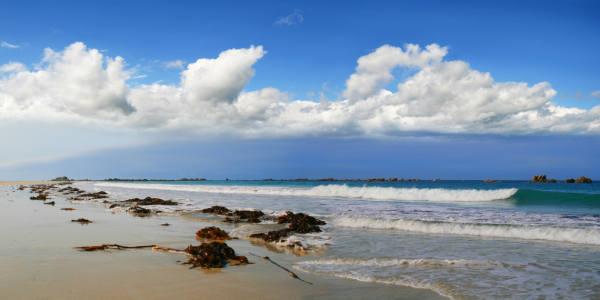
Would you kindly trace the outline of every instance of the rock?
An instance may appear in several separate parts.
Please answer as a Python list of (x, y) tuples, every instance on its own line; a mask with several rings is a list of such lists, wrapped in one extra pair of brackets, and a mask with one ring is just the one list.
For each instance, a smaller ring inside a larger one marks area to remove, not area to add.
[(538, 176), (533, 176), (532, 181), (530, 182), (537, 183), (548, 183), (552, 182), (554, 183), (557, 181), (554, 179), (547, 180), (546, 175), (540, 175)]
[(592, 183), (592, 180), (590, 178), (584, 177), (583, 176), (581, 177), (574, 182), (576, 183)]
[(54, 179), (50, 180), (53, 181), (69, 181), (68, 177), (66, 176), (61, 176), (63, 177), (58, 177)]
[(571, 178), (567, 179), (563, 182), (566, 183), (575, 183), (575, 179)]
[(387, 181), (383, 178), (372, 178), (374, 179), (370, 179), (364, 180), (367, 182), (380, 182)]
[(496, 183), (496, 181), (494, 180), (489, 179), (489, 180), (484, 181), (484, 183)]

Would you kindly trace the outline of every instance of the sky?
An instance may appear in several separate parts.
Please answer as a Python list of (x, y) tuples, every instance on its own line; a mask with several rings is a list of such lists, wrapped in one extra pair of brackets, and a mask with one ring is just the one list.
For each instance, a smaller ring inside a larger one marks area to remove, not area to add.
[(540, 174), (558, 178), (586, 176), (600, 179), (600, 160), (595, 150), (600, 145), (600, 28), (599, 1), (226, 1), (206, 3), (195, 1), (0, 1), (0, 180), (39, 180), (61, 176), (96, 179), (113, 178), (161, 178), (202, 177), (215, 179), (416, 177), (450, 179), (527, 179)]

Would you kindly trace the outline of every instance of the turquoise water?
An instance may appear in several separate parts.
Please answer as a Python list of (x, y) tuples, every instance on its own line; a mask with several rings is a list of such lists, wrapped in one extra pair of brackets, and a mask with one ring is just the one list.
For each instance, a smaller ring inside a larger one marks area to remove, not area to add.
[[(214, 205), (221, 205), (236, 209), (257, 209), (276, 215), (288, 210), (312, 214), (327, 221), (324, 233), (294, 237), (316, 254), (293, 266), (302, 271), (357, 280), (426, 288), (455, 299), (600, 299), (600, 184), (530, 183), (523, 181), (506, 181), (502, 183), (485, 183), (481, 181), (361, 182), (283, 181), (228, 181), (168, 182), (103, 182), (77, 183), (85, 190), (106, 190), (114, 200), (151, 196), (177, 200), (184, 203), (181, 213), (169, 207), (151, 207), (190, 219), (220, 222), (220, 218), (201, 213), (196, 210)], [(266, 225), (240, 225), (231, 233), (243, 238), (252, 233), (265, 231)], [(273, 247), (286, 247), (284, 242)]]

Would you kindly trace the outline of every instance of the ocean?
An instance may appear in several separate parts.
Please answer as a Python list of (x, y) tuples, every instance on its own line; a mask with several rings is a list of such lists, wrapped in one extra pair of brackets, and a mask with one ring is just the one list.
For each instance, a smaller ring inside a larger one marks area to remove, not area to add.
[[(196, 211), (216, 204), (233, 209), (257, 209), (274, 216), (288, 211), (308, 213), (327, 222), (322, 233), (298, 235), (276, 244), (271, 249), (286, 249), (286, 243), (298, 242), (307, 247), (309, 254), (293, 265), (297, 271), (362, 281), (429, 289), (453, 299), (600, 299), (600, 184), (546, 183), (528, 183), (524, 181), (505, 181), (501, 183), (486, 183), (467, 180), (463, 181), (377, 182), (267, 181), (181, 181), (149, 182), (77, 182), (74, 186), (89, 191), (107, 190), (112, 201), (151, 196), (183, 202), (183, 206), (152, 207), (175, 217), (211, 222), (220, 222), (222, 218)], [(275, 225), (268, 223), (238, 225), (230, 234), (244, 238), (253, 233), (269, 231)]]

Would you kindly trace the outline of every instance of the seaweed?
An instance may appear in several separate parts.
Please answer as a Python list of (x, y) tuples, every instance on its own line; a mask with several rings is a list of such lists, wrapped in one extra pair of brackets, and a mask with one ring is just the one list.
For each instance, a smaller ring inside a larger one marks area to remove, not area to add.
[(116, 244), (102, 244), (104, 245), (96, 246), (87, 246), (75, 247), (73, 248), (78, 249), (81, 251), (100, 251), (110, 249), (115, 249), (120, 250), (127, 249), (156, 247), (156, 245), (133, 246), (124, 246)]
[(88, 224), (93, 222), (86, 219), (82, 218), (79, 219), (75, 220), (70, 220), (73, 222), (77, 222), (82, 224), (82, 225), (84, 224)]
[(124, 201), (127, 202), (136, 202), (137, 205), (179, 205), (180, 203), (169, 200), (164, 200), (159, 198), (155, 198), (147, 197), (143, 199), (135, 198)]
[(101, 192), (91, 193), (77, 195), (80, 197), (87, 197), (95, 199), (98, 199), (109, 198), (107, 195), (107, 193), (103, 191), (99, 191)]
[(203, 238), (215, 240), (230, 240), (231, 238), (226, 232), (217, 227), (213, 226), (214, 227), (207, 227), (200, 230), (195, 234), (200, 238)]
[(222, 215), (230, 212), (230, 210), (228, 208), (220, 206), (211, 206), (213, 207), (202, 209), (203, 214), (204, 213), (212, 213), (220, 215)]
[(191, 264), (190, 269), (198, 267), (205, 268), (223, 268), (228, 262), (228, 260), (236, 260), (243, 264), (249, 263), (247, 258), (244, 256), (236, 256), (235, 251), (224, 242), (213, 242), (209, 243), (203, 243), (198, 246), (189, 246), (183, 250), (192, 256), (188, 261), (182, 264)]
[(40, 194), (37, 195), (39, 196), (30, 197), (30, 200), (42, 200), (44, 201), (51, 198), (48, 197), (48, 194), (44, 194), (40, 193)]

